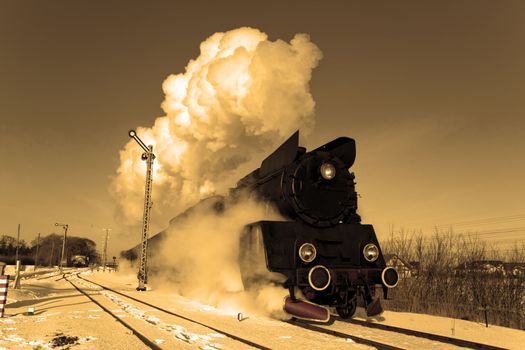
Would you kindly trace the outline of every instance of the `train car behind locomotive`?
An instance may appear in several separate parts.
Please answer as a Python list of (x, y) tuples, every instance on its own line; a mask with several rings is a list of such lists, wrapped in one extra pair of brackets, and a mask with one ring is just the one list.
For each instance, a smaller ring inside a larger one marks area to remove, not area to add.
[[(262, 283), (277, 283), (290, 290), (284, 309), (296, 317), (325, 321), (329, 319), (328, 307), (334, 307), (342, 318), (348, 318), (354, 314), (359, 299), (366, 308), (368, 316), (375, 316), (383, 311), (375, 291), (377, 286), (381, 286), (386, 299), (388, 289), (396, 286), (398, 279), (397, 272), (386, 265), (372, 225), (361, 224), (361, 219), (357, 212), (357, 194), (355, 190), (354, 173), (350, 171), (356, 157), (355, 140), (343, 136), (309, 152), (298, 144), (300, 132), (296, 132), (275, 151), (262, 162), (260, 167), (240, 180), (230, 194), (235, 198), (247, 192), (275, 207), (289, 221), (258, 221), (246, 226), (241, 236), (239, 261), (243, 282), (247, 289), (253, 288)], [(299, 298), (299, 291), (304, 298)]]

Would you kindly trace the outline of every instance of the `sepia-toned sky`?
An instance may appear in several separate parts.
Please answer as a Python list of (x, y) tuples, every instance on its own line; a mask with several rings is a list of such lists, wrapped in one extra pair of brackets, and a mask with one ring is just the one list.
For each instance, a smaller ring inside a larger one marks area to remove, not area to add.
[[(188, 61), (198, 56), (200, 43), (214, 33), (249, 25), (268, 34), (270, 40), (291, 40), (296, 33), (307, 33), (324, 54), (319, 66), (312, 71), (311, 92), (316, 103), (316, 126), (304, 144), (311, 149), (341, 135), (356, 138), (358, 155), (354, 166), (363, 222), (374, 224), (380, 238), (400, 229), (421, 229), (430, 234), (434, 227), (453, 228), (456, 232), (477, 231), (492, 239), (525, 241), (525, 39), (525, 3), (521, 1), (258, 1), (16, 1), (0, 0), (0, 147), (3, 159), (0, 168), (0, 234), (16, 235), (17, 224), (21, 223), (21, 237), (27, 241), (55, 231), (54, 222), (70, 223), (70, 234), (90, 237), (103, 247), (103, 228), (111, 227), (110, 255), (139, 242), (140, 230), (136, 242), (118, 241), (121, 224), (114, 219), (115, 203), (108, 190), (119, 163), (119, 152), (128, 141), (127, 130), (141, 126), (151, 127), (155, 119), (163, 114), (160, 105), (164, 97), (161, 86), (167, 75), (183, 72)], [(153, 233), (167, 226), (153, 217)], [(255, 168), (262, 159), (255, 159), (252, 164)]]

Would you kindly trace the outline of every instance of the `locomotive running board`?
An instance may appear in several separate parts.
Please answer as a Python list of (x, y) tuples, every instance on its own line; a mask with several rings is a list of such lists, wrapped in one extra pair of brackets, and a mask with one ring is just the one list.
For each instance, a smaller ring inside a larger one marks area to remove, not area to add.
[(287, 295), (283, 308), (285, 312), (298, 319), (319, 322), (328, 322), (330, 319), (330, 314), (329, 309), (325, 307), (302, 299), (296, 299), (296, 301), (292, 301), (291, 297)]

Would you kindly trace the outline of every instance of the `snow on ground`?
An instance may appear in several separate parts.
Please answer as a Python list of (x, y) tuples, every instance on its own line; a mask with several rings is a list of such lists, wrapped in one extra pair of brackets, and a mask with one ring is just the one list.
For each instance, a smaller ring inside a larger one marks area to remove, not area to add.
[[(0, 349), (67, 349), (71, 347), (78, 349), (144, 349), (144, 345), (139, 341), (124, 328), (108, 317), (103, 322), (97, 317), (92, 316), (101, 314), (101, 310), (99, 309), (73, 289), (70, 284), (62, 280), (56, 281), (57, 277), (43, 280), (31, 279), (22, 281), (22, 288), (17, 290), (11, 288), (12, 283), (8, 291), (8, 302), (6, 306), (4, 318), (0, 319)], [(30, 307), (34, 308), (34, 314), (29, 316), (28, 311)]]
[[(57, 268), (49, 267), (39, 267), (35, 272), (34, 266), (30, 265), (22, 265), (23, 271), (19, 272), (22, 278), (27, 278), (35, 276), (41, 277), (45, 275), (49, 275), (51, 273), (57, 273)], [(10, 275), (10, 280), (14, 279), (16, 272), (16, 265), (6, 265), (4, 271), (4, 275)]]
[[(0, 349), (126, 349), (143, 349), (147, 348), (126, 329), (83, 296), (79, 295), (66, 281), (58, 277), (41, 280), (34, 278), (23, 280), (21, 290), (9, 289), (6, 316), (0, 320)], [(87, 278), (178, 313), (240, 336), (247, 336), (252, 340), (277, 349), (315, 348), (324, 349), (367, 349), (371, 348), (342, 339), (336, 339), (327, 335), (309, 332), (261, 315), (256, 315), (232, 302), (226, 307), (218, 308), (176, 295), (167, 288), (154, 288), (143, 293), (135, 291), (137, 281), (133, 275), (99, 271), (82, 275)], [(102, 298), (114, 302), (112, 309), (127, 320), (151, 324), (158, 329), (158, 336), (152, 339), (160, 346), (175, 344), (180, 348), (209, 350), (247, 348), (232, 341), (208, 329), (194, 328), (188, 323), (169, 320), (163, 315), (148, 308), (137, 305), (125, 298), (106, 291), (101, 291)], [(511, 329), (466, 321), (434, 316), (386, 311), (380, 319), (370, 321), (464, 339), (511, 349), (521, 349), (525, 341), (525, 331)], [(98, 288), (85, 282), (75, 281), (95, 292)], [(405, 347), (406, 338), (399, 338), (398, 346)], [(238, 321), (237, 316), (240, 311), (243, 315), (243, 321)], [(30, 307), (34, 308), (34, 315), (27, 315)], [(356, 317), (364, 319), (361, 310)], [(395, 334), (392, 341), (396, 343)]]
[[(372, 322), (425, 332), (450, 337), (468, 340), (491, 345), (512, 349), (525, 349), (525, 331), (491, 325), (487, 328), (485, 323), (473, 322), (459, 319), (402, 312), (395, 312), (387, 311), (380, 316), (379, 321), (373, 320), (368, 320)], [(367, 320), (363, 309), (362, 312), (356, 315), (356, 319)]]

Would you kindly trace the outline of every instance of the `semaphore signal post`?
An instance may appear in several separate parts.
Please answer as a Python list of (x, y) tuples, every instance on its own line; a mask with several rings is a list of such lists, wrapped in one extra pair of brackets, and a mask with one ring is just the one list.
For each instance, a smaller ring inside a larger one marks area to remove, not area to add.
[(138, 276), (138, 286), (136, 289), (139, 291), (145, 291), (147, 282), (147, 247), (149, 232), (150, 213), (152, 204), (151, 200), (152, 184), (152, 174), (153, 162), (155, 158), (152, 145), (146, 146), (142, 140), (137, 136), (135, 130), (130, 130), (128, 135), (135, 140), (144, 151), (141, 158), (147, 162), (144, 208), (143, 219), (143, 225), (141, 242), (140, 261)]

